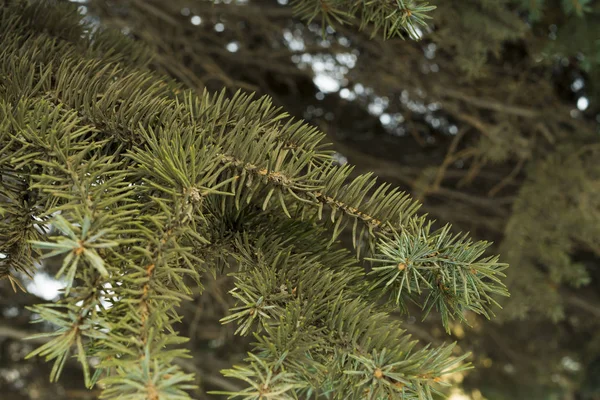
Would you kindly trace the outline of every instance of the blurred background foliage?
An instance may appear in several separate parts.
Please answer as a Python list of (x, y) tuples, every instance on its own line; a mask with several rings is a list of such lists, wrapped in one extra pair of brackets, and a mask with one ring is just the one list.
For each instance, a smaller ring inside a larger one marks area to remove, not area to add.
[[(491, 323), (467, 314), (471, 327), (455, 326), (449, 338), (433, 315), (422, 321), (416, 320), (417, 310), (398, 316), (412, 335), (434, 343), (458, 339), (460, 351), (471, 351), (476, 370), (453, 378), (463, 389), (453, 399), (545, 399), (600, 400), (600, 2), (591, 0), (485, 0), (431, 1), (437, 8), (427, 12), (426, 26), (415, 22), (413, 32), (394, 32), (369, 24), (357, 27), (348, 11), (359, 14), (365, 10), (341, 10), (334, 0), (320, 2), (330, 6), (314, 8), (315, 0), (176, 0), (79, 0), (79, 9), (93, 24), (112, 27), (147, 45), (154, 55), (153, 68), (171, 75), (197, 91), (227, 89), (231, 94), (239, 89), (269, 95), (290, 114), (315, 124), (328, 134), (340, 161), (357, 164), (356, 174), (370, 171), (423, 201), (423, 211), (478, 238), (496, 242), (491, 250), (511, 265), (507, 282), (512, 297), (502, 300), (503, 309)], [(9, 282), (0, 281), (0, 389), (3, 399), (95, 398), (97, 393), (83, 390), (77, 364), (69, 364), (59, 385), (48, 385), (48, 365), (37, 359), (22, 361), (36, 344), (19, 340), (33, 332), (30, 312), (21, 312), (24, 306), (52, 300), (61, 284), (51, 278), (57, 267), (51, 260), (28, 286), (30, 293), (12, 294)], [(208, 278), (206, 290), (180, 312), (186, 317), (180, 331), (192, 339), (188, 344), (195, 357), (181, 363), (185, 369), (198, 372), (200, 388), (195, 397), (204, 399), (208, 390), (235, 390), (235, 383), (222, 378), (218, 371), (243, 358), (248, 344), (233, 335), (234, 327), (218, 323), (233, 303), (226, 294), (232, 284), (229, 277)], [(421, 40), (402, 40), (411, 34)]]

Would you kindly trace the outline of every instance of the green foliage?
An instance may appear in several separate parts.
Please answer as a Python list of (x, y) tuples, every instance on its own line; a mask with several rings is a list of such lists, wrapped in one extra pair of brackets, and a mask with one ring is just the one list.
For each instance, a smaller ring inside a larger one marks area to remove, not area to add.
[[(502, 311), (494, 310), (504, 324), (481, 324), (482, 318), (468, 318), (474, 327), (458, 344), (475, 351), (474, 363), (483, 366), (465, 376), (464, 389), (477, 387), (489, 399), (517, 398), (542, 399), (577, 391), (586, 364), (599, 354), (598, 317), (597, 283), (597, 207), (590, 200), (597, 185), (593, 162), (566, 161), (568, 154), (597, 141), (596, 99), (590, 98), (596, 78), (589, 67), (597, 48), (597, 1), (582, 17), (564, 11), (561, 0), (435, 2), (437, 7), (422, 42), (368, 39), (371, 25), (364, 31), (336, 24), (337, 33), (328, 28), (325, 37), (314, 28), (319, 24), (304, 26), (292, 19), (294, 9), (272, 0), (251, 0), (216, 4), (187, 0), (144, 2), (124, 0), (117, 8), (102, 1), (88, 1), (88, 12), (104, 24), (126, 29), (135, 39), (148, 44), (157, 55), (151, 65), (197, 88), (227, 86), (233, 94), (238, 87), (275, 95), (275, 102), (325, 128), (337, 149), (361, 170), (377, 169), (382, 179), (402, 185), (425, 203), (419, 212), (428, 212), (480, 238), (495, 238), (497, 251), (512, 265), (506, 280), (512, 295)], [(373, 262), (374, 271), (356, 293), (364, 295), (376, 281), (384, 279), (370, 292), (374, 298), (385, 301), (385, 310), (396, 310), (406, 306), (415, 313), (414, 301), (421, 307), (432, 290), (420, 280), (421, 295), (412, 296), (412, 280), (403, 280), (398, 265), (404, 253), (428, 250), (430, 243), (407, 236), (408, 249), (394, 249), (386, 255), (368, 233), (357, 243), (361, 259), (376, 251), (383, 262)], [(194, 337), (193, 350), (222, 360), (245, 355), (226, 335), (248, 322), (247, 334), (267, 326), (249, 317), (252, 306), (272, 285), (262, 286), (238, 280), (240, 323), (208, 328), (220, 334), (219, 348), (207, 348), (203, 333)], [(319, 60), (340, 79), (341, 91), (314, 95)], [(443, 334), (435, 325), (439, 316), (434, 307), (426, 322), (405, 326), (426, 340)], [(211, 313), (223, 307), (212, 303), (202, 311), (201, 322), (186, 318), (181, 330), (218, 321)], [(230, 247), (225, 227), (220, 228), (224, 237), (206, 262), (224, 269), (229, 256), (217, 250), (221, 243)], [(350, 246), (355, 221), (358, 235), (364, 223), (346, 215), (340, 223), (349, 222), (338, 238)], [(235, 207), (226, 203), (226, 213), (216, 217), (237, 228), (242, 226)], [(233, 283), (221, 276), (197, 301), (202, 302)], [(328, 205), (323, 205), (321, 227), (334, 229)], [(586, 112), (575, 111), (573, 102), (581, 95), (590, 99)], [(243, 213), (243, 219), (265, 217), (263, 212)], [(426, 274), (432, 266), (419, 264), (413, 271)], [(238, 52), (225, 51), (231, 40), (239, 44)], [(276, 308), (265, 302), (261, 300), (272, 323), (277, 320), (267, 312)], [(461, 338), (460, 326), (450, 322), (452, 333)], [(185, 304), (188, 315), (195, 311), (195, 303)], [(538, 19), (533, 18), (531, 6), (540, 7)], [(275, 190), (270, 199), (270, 206), (279, 201)], [(298, 225), (287, 235), (298, 238)], [(285, 204), (292, 216), (295, 202)], [(352, 52), (352, 63), (341, 62)], [(255, 202), (262, 208), (262, 192)], [(377, 107), (388, 115), (375, 115)], [(202, 17), (200, 25), (194, 23), (195, 16)], [(205, 367), (199, 356), (196, 366)], [(392, 233), (383, 242), (395, 240)], [(324, 265), (338, 265), (334, 259)]]
[[(31, 353), (55, 361), (51, 379), (56, 380), (74, 347), (88, 386), (101, 385), (103, 398), (144, 399), (184, 399), (194, 377), (181, 371), (173, 360), (188, 356), (175, 325), (181, 318), (177, 310), (182, 301), (190, 300), (193, 288), (202, 289), (201, 276), (206, 272), (217, 274), (225, 263), (236, 280), (232, 294), (240, 304), (222, 322), (238, 322), (240, 335), (254, 332), (257, 342), (245, 366), (225, 371), (225, 375), (245, 380), (251, 387), (232, 396), (284, 398), (315, 394), (331, 398), (378, 398), (431, 399), (441, 376), (468, 366), (452, 356), (453, 346), (419, 347), (383, 309), (401, 308), (423, 290), (428, 296), (422, 303), (426, 313), (435, 307), (442, 315), (446, 328), (451, 317), (461, 319), (467, 309), (489, 316), (494, 294), (507, 295), (499, 279), (505, 266), (494, 257), (481, 257), (488, 245), (449, 233), (450, 226), (431, 232), (431, 222), (416, 214), (419, 205), (389, 185), (378, 185), (369, 173), (350, 180), (351, 167), (338, 165), (323, 143), (323, 134), (274, 108), (269, 99), (238, 93), (229, 100), (223, 95), (197, 94), (148, 69), (148, 52), (115, 34), (90, 28), (73, 15), (72, 7), (53, 3), (16, 1), (0, 7), (0, 144), (2, 148), (0, 194), (3, 200), (0, 251), (6, 255), (0, 274), (15, 281), (17, 272), (32, 273), (41, 257), (65, 256), (59, 273), (68, 284), (57, 304), (40, 305), (31, 309), (56, 328), (50, 341)], [(359, 262), (364, 259), (407, 267), (393, 276), (386, 267), (376, 267), (368, 277)], [(356, 253), (344, 251), (336, 240), (342, 230), (351, 225)], [(383, 12), (372, 2), (360, 2), (363, 17)], [(387, 36), (399, 23), (381, 26)], [(376, 300), (391, 294), (391, 300), (380, 306)], [(92, 367), (90, 357), (100, 360)]]
[(433, 12), (432, 16), (438, 27), (433, 33), (436, 42), (442, 49), (451, 54), (462, 71), (467, 77), (477, 78), (490, 74), (487, 61), (491, 58), (499, 58), (505, 42), (523, 38), (527, 30), (526, 24), (515, 16), (508, 6), (511, 0), (466, 0), (459, 2), (440, 2), (438, 8)]
[[(528, 181), (522, 187), (513, 208), (513, 213), (506, 227), (506, 237), (500, 249), (510, 262), (518, 262), (521, 267), (521, 274), (511, 279), (511, 287), (519, 288), (518, 295), (510, 300), (507, 307), (512, 315), (523, 317), (531, 311), (544, 314), (555, 320), (563, 320), (565, 303), (555, 291), (562, 284), (576, 288), (588, 284), (591, 279), (587, 268), (572, 257), (573, 249), (579, 246), (595, 251), (599, 248), (600, 226), (598, 178), (600, 174), (598, 163), (600, 147), (595, 143), (575, 149), (573, 146), (566, 146), (537, 163), (534, 171), (530, 172)], [(544, 301), (531, 301), (533, 297)]]
[[(532, 1), (528, 0), (519, 0), (515, 2), (518, 3), (521, 8), (527, 11), (532, 19), (537, 21), (541, 18), (545, 11), (557, 6), (559, 2), (555, 0), (536, 0)], [(588, 13), (592, 12), (593, 8), (593, 0), (560, 0), (560, 6), (567, 15), (574, 15), (581, 17)]]
[(247, 382), (249, 387), (241, 392), (215, 392), (212, 394), (222, 394), (236, 396), (246, 400), (255, 399), (279, 399), (277, 400), (298, 399), (294, 392), (305, 388), (303, 384), (298, 382), (297, 378), (294, 374), (281, 371), (273, 372), (282, 369), (281, 362), (277, 362), (270, 366), (262, 359), (250, 353), (249, 356), (252, 361), (247, 367), (237, 366), (232, 369), (222, 371), (225, 376), (240, 379)]
[(431, 18), (429, 13), (436, 8), (426, 2), (414, 0), (396, 0), (384, 1), (362, 0), (293, 0), (292, 4), (297, 15), (309, 22), (320, 17), (323, 28), (337, 24), (347, 24), (356, 25), (361, 29), (370, 28), (372, 38), (380, 31), (384, 38), (401, 37), (407, 36), (414, 39), (419, 39), (423, 34), (419, 31), (427, 28), (427, 19)]
[(597, 83), (600, 77), (600, 25), (600, 3), (589, 0), (543, 0), (535, 1), (521, 0), (519, 4), (520, 8), (528, 12), (530, 20), (535, 23), (535, 27), (545, 33), (550, 28), (551, 40), (543, 42), (539, 50), (540, 56), (553, 63), (556, 57), (576, 57), (580, 66), (589, 75), (587, 84), (592, 87), (588, 90), (588, 95), (596, 99), (600, 98), (600, 89)]
[(469, 310), (488, 318), (492, 315), (491, 306), (498, 306), (492, 295), (508, 295), (499, 278), (505, 276), (501, 272), (505, 265), (498, 263), (497, 257), (481, 258), (489, 244), (482, 242), (474, 243), (464, 235), (452, 235), (449, 231), (450, 227), (446, 226), (438, 231), (431, 232), (431, 223), (421, 219), (413, 222), (399, 234), (395, 232), (393, 241), (380, 241), (378, 257), (370, 260), (387, 265), (373, 268), (370, 274), (375, 276), (374, 287), (393, 289), (391, 295), (399, 306), (403, 303), (401, 299), (403, 292), (414, 297), (413, 301), (419, 303), (418, 296), (425, 292), (429, 293), (420, 306), (425, 310), (425, 317), (434, 306), (441, 315), (444, 326), (449, 333), (449, 319), (457, 318), (465, 323), (464, 311)]

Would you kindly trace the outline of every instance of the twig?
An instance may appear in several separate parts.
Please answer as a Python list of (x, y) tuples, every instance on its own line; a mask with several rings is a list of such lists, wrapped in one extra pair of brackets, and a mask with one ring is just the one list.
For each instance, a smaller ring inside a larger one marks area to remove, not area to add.
[[(34, 332), (18, 329), (0, 325), (0, 337), (4, 337), (19, 340), (24, 340), (29, 337), (40, 332)], [(52, 339), (51, 337), (39, 337), (32, 339), (28, 339), (27, 342), (33, 343), (42, 344), (46, 343)]]
[(572, 305), (576, 306), (594, 315), (600, 319), (600, 308), (598, 305), (594, 305), (583, 299), (572, 294), (567, 295), (567, 302)]
[(446, 169), (450, 165), (453, 160), (452, 156), (455, 152), (461, 139), (463, 138), (466, 130), (461, 130), (453, 139), (451, 143), (444, 159), (442, 163), (437, 172), (436, 177), (432, 185), (432, 190), (436, 191), (435, 190), (440, 187), (440, 185), (444, 177)]
[(469, 96), (458, 91), (450, 89), (439, 90), (440, 95), (445, 96), (464, 101), (479, 108), (487, 109), (503, 113), (510, 114), (527, 118), (537, 118), (540, 114), (538, 111), (519, 106), (512, 106), (489, 100)]
[(526, 158), (520, 158), (515, 166), (511, 172), (501, 181), (496, 185), (488, 192), (488, 196), (491, 197), (495, 196), (499, 191), (511, 182), (512, 182), (521, 170), (524, 164)]

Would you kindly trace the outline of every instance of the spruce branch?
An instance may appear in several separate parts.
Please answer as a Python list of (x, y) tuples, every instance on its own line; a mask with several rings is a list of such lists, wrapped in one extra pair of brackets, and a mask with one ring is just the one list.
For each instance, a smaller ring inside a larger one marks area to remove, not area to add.
[(368, 260), (385, 265), (374, 267), (370, 274), (376, 279), (373, 288), (390, 288), (397, 305), (403, 305), (402, 294), (406, 294), (418, 302), (421, 293), (427, 293), (426, 298), (421, 301), (425, 316), (435, 307), (441, 314), (444, 327), (449, 331), (449, 320), (456, 318), (465, 323), (464, 311), (469, 310), (485, 316), (489, 319), (493, 315), (492, 306), (499, 306), (493, 295), (508, 296), (507, 291), (499, 278), (506, 276), (501, 272), (508, 266), (498, 262), (498, 257), (482, 257), (489, 244), (485, 242), (473, 242), (464, 234), (451, 234), (449, 225), (432, 232), (432, 222), (420, 217), (399, 233), (395, 231), (393, 240), (384, 240), (378, 243), (379, 252), (376, 257)]
[(269, 365), (262, 359), (250, 353), (249, 357), (252, 361), (248, 367), (237, 366), (231, 369), (222, 371), (223, 375), (227, 377), (236, 378), (245, 381), (249, 386), (244, 390), (235, 392), (215, 391), (210, 394), (218, 394), (229, 395), (229, 398), (242, 398), (246, 400), (258, 400), (262, 399), (283, 400), (291, 400), (298, 399), (294, 392), (302, 389), (304, 385), (300, 383), (292, 373), (287, 373), (281, 370), (281, 365), (282, 359), (274, 365)]
[[(242, 264), (240, 272), (233, 274), (237, 278), (235, 292), (254, 299), (259, 298), (263, 310), (245, 306), (245, 310), (255, 310), (257, 317), (254, 321), (261, 327), (257, 332), (266, 332), (257, 336), (257, 354), (275, 370), (279, 370), (278, 363), (282, 363), (285, 370), (297, 376), (297, 380), (308, 386), (306, 390), (316, 394), (339, 393), (341, 399), (353, 393), (358, 397), (368, 390), (376, 399), (383, 395), (427, 396), (426, 381), (439, 382), (441, 376), (457, 368), (467, 368), (468, 364), (458, 367), (463, 358), (449, 358), (452, 346), (414, 351), (415, 343), (396, 326), (391, 326), (388, 317), (346, 288), (360, 273), (358, 269), (342, 270), (330, 270), (319, 262), (319, 255), (307, 260), (300, 254), (293, 254), (293, 246), (282, 252), (281, 237), (271, 235), (260, 237), (255, 243), (248, 234), (239, 238), (236, 254)], [(238, 320), (240, 327), (247, 330), (250, 323), (241, 312), (227, 317), (223, 322)], [(359, 382), (351, 377), (358, 375), (364, 376)]]
[(294, 0), (292, 4), (294, 12), (309, 23), (320, 17), (324, 33), (327, 26), (331, 26), (349, 24), (358, 26), (362, 30), (368, 26), (372, 26), (371, 37), (376, 36), (378, 32), (382, 32), (383, 39), (408, 36), (412, 39), (420, 39), (419, 27), (427, 28), (426, 20), (430, 18), (429, 13), (436, 8), (423, 1), (402, 0)]
[[(32, 270), (32, 260), (58, 255), (65, 256), (59, 275), (67, 275), (67, 285), (58, 306), (38, 306), (41, 319), (56, 325), (56, 337), (32, 353), (55, 360), (54, 380), (74, 347), (89, 387), (97, 382), (103, 389), (103, 398), (185, 399), (192, 377), (176, 368), (174, 359), (189, 356), (181, 345), (186, 341), (173, 327), (182, 319), (177, 310), (181, 302), (190, 300), (195, 286), (201, 292), (203, 272), (216, 274), (220, 264), (231, 266), (238, 306), (222, 322), (238, 322), (240, 335), (253, 332), (257, 341), (246, 366), (226, 372), (251, 384), (241, 395), (297, 396), (319, 394), (335, 398), (396, 395), (430, 399), (440, 376), (461, 367), (462, 358), (451, 358), (452, 346), (420, 348), (372, 299), (389, 294), (398, 306), (423, 292), (429, 295), (423, 302), (425, 312), (436, 306), (446, 326), (449, 318), (461, 318), (464, 308), (490, 316), (494, 295), (506, 293), (499, 278), (504, 265), (482, 255), (488, 244), (449, 234), (449, 226), (433, 232), (426, 217), (417, 215), (419, 204), (388, 184), (379, 185), (369, 173), (350, 180), (351, 166), (338, 166), (317, 129), (290, 119), (266, 99), (238, 93), (228, 100), (223, 94), (197, 94), (146, 68), (146, 52), (104, 31), (93, 31), (72, 14), (72, 8), (51, 3), (17, 1), (0, 9), (0, 44), (0, 77), (0, 98), (1, 198), (6, 199), (0, 233), (8, 261), (0, 265), (0, 272), (13, 279), (13, 271)], [(351, 225), (356, 254), (340, 249), (335, 239)], [(362, 14), (387, 12), (387, 5), (358, 2)], [(381, 264), (367, 277), (359, 262), (365, 259)], [(86, 361), (91, 355), (101, 360), (93, 375)]]

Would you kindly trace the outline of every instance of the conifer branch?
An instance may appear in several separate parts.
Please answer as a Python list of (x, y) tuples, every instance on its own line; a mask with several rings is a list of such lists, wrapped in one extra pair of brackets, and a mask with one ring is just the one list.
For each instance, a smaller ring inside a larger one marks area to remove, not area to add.
[[(147, 68), (146, 51), (109, 33), (88, 30), (72, 13), (72, 7), (47, 3), (18, 1), (0, 9), (0, 84), (0, 145), (5, 156), (0, 157), (0, 195), (4, 200), (1, 239), (21, 230), (26, 233), (1, 243), (9, 261), (0, 266), (2, 275), (33, 268), (18, 263), (22, 256), (35, 260), (56, 255), (64, 256), (60, 272), (68, 283), (58, 305), (37, 306), (41, 319), (57, 326), (54, 338), (32, 353), (56, 360), (51, 379), (56, 379), (74, 347), (89, 387), (97, 382), (103, 389), (102, 398), (185, 399), (193, 377), (177, 368), (173, 360), (188, 354), (180, 345), (187, 340), (174, 331), (179, 303), (190, 299), (192, 285), (202, 290), (201, 275), (206, 271), (216, 273), (220, 263), (234, 267), (236, 308), (222, 322), (238, 321), (240, 335), (254, 332), (258, 341), (247, 365), (225, 373), (249, 382), (250, 388), (237, 395), (258, 396), (267, 392), (293, 397), (322, 393), (336, 398), (401, 395), (405, 398), (430, 398), (441, 375), (460, 367), (463, 358), (451, 358), (452, 346), (419, 349), (388, 315), (380, 311), (372, 299), (388, 294), (398, 307), (424, 292), (429, 296), (421, 303), (426, 312), (436, 306), (446, 327), (450, 318), (461, 318), (464, 309), (491, 316), (492, 296), (506, 293), (498, 277), (505, 266), (493, 258), (481, 258), (488, 244), (449, 234), (449, 226), (431, 233), (431, 222), (416, 214), (420, 206), (405, 194), (364, 174), (350, 181), (351, 166), (338, 166), (323, 142), (324, 134), (300, 122), (291, 121), (266, 98), (256, 99), (239, 93), (229, 100), (223, 94), (199, 96)], [(336, 238), (351, 223), (357, 256), (338, 248)], [(358, 262), (365, 247), (366, 259), (385, 265), (374, 268), (368, 281)], [(371, 3), (361, 4), (363, 14), (384, 12)], [(101, 360), (93, 375), (86, 360), (93, 355)]]
[(292, 4), (294, 12), (309, 23), (315, 19), (320, 17), (324, 33), (327, 26), (350, 24), (358, 26), (361, 30), (370, 25), (372, 26), (371, 36), (374, 37), (378, 32), (382, 32), (383, 38), (387, 39), (393, 37), (403, 37), (407, 36), (413, 39), (420, 39), (419, 26), (423, 29), (427, 27), (426, 19), (431, 18), (429, 14), (436, 6), (430, 6), (427, 2), (410, 0), (383, 0), (379, 1), (363, 0), (294, 0)]
[[(412, 350), (416, 343), (383, 313), (377, 312), (375, 308), (345, 288), (362, 274), (358, 268), (329, 270), (314, 257), (307, 260), (300, 254), (292, 253), (293, 247), (283, 250), (277, 233), (263, 236), (253, 243), (247, 234), (240, 238), (235, 255), (241, 263), (241, 272), (236, 274), (236, 297), (245, 303), (223, 321), (238, 321), (243, 335), (252, 325), (258, 325), (258, 347), (260, 358), (250, 355), (250, 366), (226, 371), (226, 375), (244, 379), (251, 373), (255, 380), (260, 376), (250, 372), (261, 366), (269, 365), (268, 375), (283, 371), (307, 393), (324, 394), (329, 392), (336, 398), (359, 397), (368, 392), (374, 397), (402, 395), (407, 398), (427, 395), (424, 383), (428, 381), (439, 382), (440, 376), (458, 367), (462, 359), (448, 359), (452, 346), (443, 346), (437, 349)], [(351, 377), (365, 374), (368, 378), (359, 383)], [(317, 300), (311, 305), (307, 299)]]

